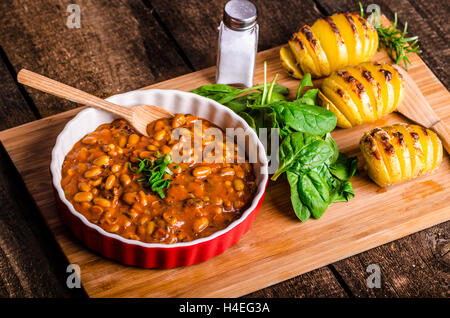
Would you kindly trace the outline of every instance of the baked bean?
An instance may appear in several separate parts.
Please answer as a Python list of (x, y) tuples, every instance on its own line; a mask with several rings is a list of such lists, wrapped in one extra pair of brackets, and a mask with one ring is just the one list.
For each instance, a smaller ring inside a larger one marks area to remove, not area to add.
[(201, 218), (197, 218), (193, 223), (193, 228), (196, 233), (199, 233), (202, 232), (207, 226), (208, 228), (209, 222), (208, 218), (204, 217), (199, 217)]
[(242, 191), (245, 187), (244, 183), (242, 179), (234, 179), (233, 182), (233, 186), (236, 191)]
[(164, 120), (160, 120), (156, 121), (156, 122), (153, 128), (156, 132), (157, 131), (164, 129), (164, 128), (166, 124), (165, 125)]
[(104, 155), (97, 158), (93, 161), (93, 164), (99, 166), (107, 166), (110, 161), (110, 157), (106, 155)]
[(122, 166), (119, 164), (115, 164), (111, 167), (110, 171), (111, 169), (111, 172), (116, 173), (117, 173), (121, 170)]
[(163, 217), (166, 222), (171, 225), (173, 225), (177, 223), (177, 218), (174, 216), (166, 212), (164, 214), (163, 212)]
[(123, 136), (120, 136), (119, 141), (118, 143), (119, 147), (124, 148), (126, 146), (127, 142), (127, 137), (125, 135), (121, 135)]
[(110, 231), (110, 232), (114, 233), (118, 231), (120, 228), (121, 227), (117, 224), (115, 224), (111, 226)]
[(139, 203), (144, 207), (148, 205), (148, 202), (146, 194), (142, 191), (139, 191)]
[(93, 201), (95, 204), (100, 206), (104, 208), (109, 208), (111, 206), (111, 202), (109, 200), (99, 197), (97, 197), (93, 199)]
[(243, 207), (245, 203), (242, 201), (238, 200), (234, 202), (234, 208), (237, 209), (241, 208)]
[(75, 202), (87, 202), (92, 200), (93, 198), (93, 194), (90, 192), (79, 192), (75, 194), (73, 198)]
[(86, 144), (87, 145), (93, 145), (97, 143), (97, 138), (93, 136), (88, 136), (82, 139), (82, 143)]
[(98, 176), (102, 173), (102, 169), (99, 167), (94, 167), (84, 173), (84, 177), (89, 178), (94, 178)]
[(147, 150), (152, 151), (157, 151), (158, 149), (156, 146), (152, 145), (148, 145), (147, 148)]
[(136, 145), (139, 141), (140, 137), (136, 134), (131, 134), (128, 138), (127, 148), (128, 147), (130, 147)]
[(98, 179), (90, 180), (89, 183), (91, 186), (96, 187), (100, 185), (102, 181), (102, 178), (96, 178)]
[(121, 182), (123, 186), (128, 186), (131, 182), (131, 178), (126, 174), (122, 174), (120, 177), (120, 182)]
[(105, 189), (108, 190), (112, 189), (114, 185), (116, 180), (116, 176), (115, 175), (112, 175), (108, 176), (108, 177), (105, 182)]
[(233, 176), (235, 173), (234, 169), (228, 167), (226, 168), (221, 169), (220, 174), (222, 177), (229, 176)]
[(163, 155), (170, 154), (171, 152), (171, 148), (165, 145), (164, 144), (161, 148), (161, 152)]
[(127, 204), (132, 205), (136, 202), (137, 196), (138, 195), (134, 192), (127, 192), (122, 196), (122, 200), (127, 203)]
[(163, 140), (166, 134), (166, 131), (164, 130), (158, 130), (160, 131), (156, 131), (153, 137), (156, 141), (160, 141)]
[(139, 153), (139, 158), (144, 159), (153, 157), (153, 152), (147, 151), (143, 151)]
[(154, 231), (155, 227), (155, 222), (152, 221), (148, 223), (147, 226), (147, 235), (152, 235)]
[(91, 188), (89, 184), (84, 182), (80, 182), (78, 185), (78, 189), (83, 192), (88, 192), (92, 189)]
[(185, 118), (184, 114), (177, 114), (174, 118), (172, 122), (172, 128), (177, 128), (185, 124), (186, 120), (186, 116)]
[(197, 119), (198, 121), (198, 116), (192, 115), (187, 116), (185, 118), (185, 123), (188, 125), (192, 125)]
[(192, 172), (193, 176), (200, 178), (208, 176), (211, 172), (211, 167), (207, 166), (202, 166), (195, 168)]

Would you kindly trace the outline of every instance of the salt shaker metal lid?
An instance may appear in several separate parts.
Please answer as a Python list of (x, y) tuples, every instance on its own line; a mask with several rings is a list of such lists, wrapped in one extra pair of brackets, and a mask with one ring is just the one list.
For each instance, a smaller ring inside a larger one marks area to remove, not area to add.
[(252, 28), (256, 25), (257, 15), (257, 9), (255, 5), (251, 2), (247, 0), (232, 0), (225, 4), (224, 8), (223, 21), (226, 26), (231, 29), (238, 31), (242, 31), (247, 30)]

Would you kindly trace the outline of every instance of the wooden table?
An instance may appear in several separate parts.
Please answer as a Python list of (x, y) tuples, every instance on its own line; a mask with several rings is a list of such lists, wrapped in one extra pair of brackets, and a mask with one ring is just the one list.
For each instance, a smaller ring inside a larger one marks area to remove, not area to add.
[[(79, 0), (75, 2), (81, 7), (81, 28), (68, 29), (66, 7), (75, 1), (12, 0), (0, 2), (0, 83), (0, 131), (73, 108), (77, 105), (18, 85), (15, 80), (18, 69), (27, 68), (104, 97), (142, 87), (215, 64), (217, 30), (225, 0), (127, 0)], [(450, 221), (253, 293), (249, 297), (450, 297)], [(43, 221), (5, 150), (0, 147), (0, 297), (85, 297), (83, 290), (66, 288), (67, 262)], [(450, 26), (447, 21), (450, 9), (447, 1), (432, 0), (425, 3), (410, 0), (388, 1), (377, 1), (383, 13), (391, 20), (396, 11), (401, 22), (408, 21), (410, 35), (419, 35), (422, 51), (422, 58), (448, 89), (450, 84)], [(260, 37), (259, 51), (284, 43), (301, 24), (313, 22), (318, 17), (341, 11), (359, 11), (357, 1), (293, 0), (273, 1), (253, 0), (259, 10)], [(377, 263), (381, 269), (381, 288), (367, 288), (367, 266)], [(376, 1), (362, 1), (365, 6)]]

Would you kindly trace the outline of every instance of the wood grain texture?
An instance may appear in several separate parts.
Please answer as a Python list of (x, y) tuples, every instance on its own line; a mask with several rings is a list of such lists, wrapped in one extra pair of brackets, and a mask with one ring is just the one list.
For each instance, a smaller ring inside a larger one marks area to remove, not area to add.
[[(161, 20), (165, 24), (196, 70), (215, 65), (218, 35), (218, 27), (222, 18), (224, 5), (228, 0), (212, 0), (208, 1), (198, 0), (192, 0), (188, 1), (180, 0), (167, 1), (163, 0), (148, 0)], [(311, 23), (316, 19), (320, 17), (320, 13), (312, 0), (292, 1), (275, 1), (253, 0), (258, 9), (258, 22), (260, 29), (258, 45), (259, 50), (265, 50), (284, 43), (290, 38), (291, 34), (299, 28), (301, 23)]]
[[(34, 1), (14, 0), (0, 2), (0, 31), (2, 35), (2, 46), (11, 63), (16, 71), (25, 68), (61, 81), (67, 84), (102, 97), (135, 89), (185, 73), (190, 70), (182, 60), (174, 46), (152, 16), (150, 9), (140, 0), (121, 1), (117, 0), (82, 0), (77, 2), (81, 9), (81, 28), (70, 29), (65, 25), (69, 14), (65, 11), (70, 2), (61, 0), (53, 1), (38, 0)], [(30, 95), (40, 113), (43, 117), (79, 106), (73, 103), (27, 88)]]
[[(0, 144), (0, 283), (0, 297), (75, 297), (85, 294), (82, 290), (71, 292), (65, 286), (64, 278), (67, 261), (31, 199), (25, 187), (21, 178), (3, 147)], [(0, 81), (2, 85), (0, 92), (0, 129), (5, 129), (38, 119), (29, 107), (26, 100), (16, 85), (11, 72), (5, 64), (0, 61)]]
[(261, 290), (252, 293), (244, 296), (246, 298), (287, 298), (291, 297), (300, 298), (324, 297), (329, 298), (344, 298), (349, 296), (341, 286), (331, 270), (327, 267), (323, 267), (304, 274), (295, 279), (290, 279)]
[[(448, 201), (450, 197), (450, 164), (447, 155), (438, 171), (408, 182), (381, 190), (363, 173), (352, 179), (357, 197), (348, 203), (333, 204), (321, 219), (301, 223), (294, 216), (290, 203), (288, 185), (282, 180), (270, 184), (260, 213), (255, 221), (251, 230), (239, 243), (222, 254), (204, 263), (188, 267), (168, 270), (146, 270), (128, 267), (104, 259), (86, 250), (74, 239), (61, 222), (50, 190), (50, 182), (47, 169), (54, 140), (66, 121), (74, 115), (77, 109), (2, 132), (0, 138), (15, 164), (53, 233), (70, 261), (81, 265), (83, 286), (90, 296), (101, 297), (109, 296), (118, 297), (148, 296), (153, 297), (197, 297), (240, 296), (347, 257), (450, 219)], [(438, 115), (445, 121), (450, 120), (449, 105), (449, 93), (415, 54), (412, 60), (411, 74)], [(332, 133), (341, 150), (347, 153), (360, 156), (357, 143), (363, 132), (375, 126), (406, 121), (400, 115), (392, 114), (374, 123), (347, 129), (337, 129)], [(256, 81), (261, 83), (263, 74), (262, 61), (267, 60), (270, 76), (279, 71), (279, 82), (288, 86), (293, 94), (298, 82), (290, 78), (281, 70), (277, 48), (259, 53), (257, 61)], [(214, 67), (156, 84), (150, 87), (189, 90), (213, 80)], [(379, 61), (389, 61), (384, 52), (378, 52), (374, 58)], [(31, 155), (34, 161), (32, 167), (28, 163)], [(18, 135), (27, 137), (18, 139)]]

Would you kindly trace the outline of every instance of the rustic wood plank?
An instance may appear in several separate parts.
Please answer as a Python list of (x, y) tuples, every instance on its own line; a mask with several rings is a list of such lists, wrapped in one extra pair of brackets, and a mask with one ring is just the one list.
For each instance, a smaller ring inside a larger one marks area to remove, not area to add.
[[(358, 297), (441, 297), (446, 298), (450, 297), (450, 252), (450, 221), (411, 235), (400, 240), (389, 243), (353, 257), (341, 261), (332, 265), (339, 273), (352, 292)], [(366, 281), (370, 274), (365, 271), (370, 264), (377, 264), (381, 270), (381, 288), (368, 288)]]
[[(43, 0), (32, 1), (15, 0), (0, 2), (0, 31), (2, 35), (2, 46), (16, 71), (26, 68), (102, 97), (128, 91), (186, 73), (190, 70), (182, 60), (174, 46), (152, 16), (151, 10), (140, 0), (123, 1), (115, 0), (81, 0), (77, 2), (81, 9), (81, 28), (70, 29), (65, 25), (69, 14), (65, 12), (69, 2), (61, 0), (51, 2)], [(43, 117), (79, 106), (73, 103), (27, 88), (29, 93), (37, 108)]]
[[(66, 297), (84, 295), (83, 291), (69, 292), (64, 283), (65, 269), (68, 263), (43, 221), (17, 171), (3, 147), (0, 144), (0, 281), (0, 297)], [(0, 81), (2, 85), (0, 92), (0, 126), (1, 130), (29, 122), (37, 119), (15, 82), (14, 77), (14, 70), (9, 69), (8, 61), (3, 62), (0, 58)], [(1, 52), (0, 56), (4, 59), (5, 55)]]
[[(448, 297), (448, 289), (450, 277), (448, 267), (442, 264), (448, 264), (447, 256), (439, 251), (450, 239), (449, 234), (449, 222), (442, 224), (349, 258), (336, 263), (332, 265), (352, 291), (357, 297)], [(440, 24), (432, 21), (437, 12), (448, 12), (443, 7), (445, 1), (431, 1), (426, 3), (429, 8), (426, 12), (422, 3), (404, 0), (395, 2), (389, 1), (377, 1), (381, 8), (381, 12), (392, 20), (396, 11), (402, 26), (404, 22), (408, 21), (409, 35), (419, 35), (422, 52), (421, 57), (431, 69), (448, 88), (450, 84), (450, 73), (447, 69), (450, 65), (450, 51), (447, 40), (440, 35), (449, 28), (447, 23)], [(318, 7), (325, 13), (330, 14), (335, 12), (358, 11), (359, 7), (354, 1), (341, 1), (341, 2), (318, 0)], [(382, 285), (380, 289), (367, 287), (366, 282), (368, 275), (366, 269), (369, 264), (378, 264), (382, 271)], [(415, 9), (416, 5), (423, 8), (426, 14), (425, 18)], [(362, 1), (365, 8), (373, 1)], [(435, 54), (438, 50), (441, 54)]]
[[(162, 0), (148, 0), (162, 21), (167, 27), (196, 70), (215, 65), (218, 35), (217, 29), (222, 18), (224, 5), (228, 0), (215, 0), (211, 1), (193, 0), (189, 1), (179, 0), (166, 1)], [(275, 46), (283, 44), (300, 25), (300, 23), (312, 23), (316, 18), (320, 17), (320, 13), (312, 0), (292, 1), (274, 1), (254, 0), (259, 16), (258, 22), (260, 29), (258, 50), (265, 50)]]
[(246, 298), (285, 298), (296, 297), (294, 298), (330, 297), (334, 298), (339, 297), (341, 298), (349, 296), (342, 287), (332, 272), (328, 267), (322, 267), (322, 268), (309, 272), (295, 278), (280, 283), (244, 296)]

